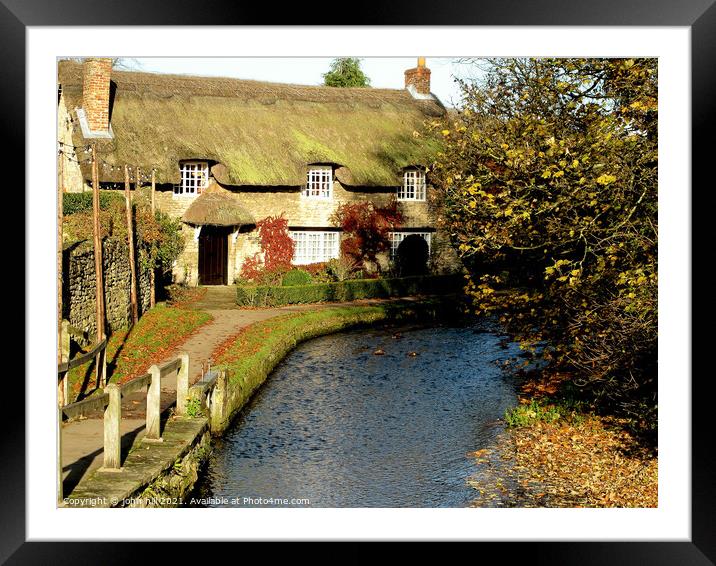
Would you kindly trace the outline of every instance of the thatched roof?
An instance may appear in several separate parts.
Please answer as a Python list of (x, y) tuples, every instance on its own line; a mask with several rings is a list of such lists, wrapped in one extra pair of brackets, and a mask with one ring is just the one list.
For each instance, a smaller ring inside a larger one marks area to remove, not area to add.
[[(445, 108), (436, 100), (416, 100), (405, 90), (287, 85), (244, 80), (118, 71), (112, 71), (112, 81), (116, 84), (111, 111), (111, 123), (115, 138), (98, 146), (101, 158), (111, 165), (136, 165), (157, 170), (157, 183), (176, 183), (180, 181), (179, 160), (206, 159), (213, 163), (212, 172), (220, 183), (230, 185), (299, 186), (304, 184), (307, 163), (336, 164), (340, 181), (352, 186), (394, 186), (399, 184), (401, 168), (428, 164), (439, 147), (439, 141), (425, 133), (424, 122), (444, 114)], [(59, 80), (70, 111), (81, 105), (82, 72), (80, 62), (64, 61), (59, 63)], [(100, 167), (101, 181), (123, 182), (123, 171)], [(74, 135), (75, 145), (87, 144), (77, 126)], [(88, 166), (83, 173), (88, 179), (91, 173)]]
[(197, 225), (228, 226), (243, 226), (255, 224), (255, 220), (237, 201), (228, 191), (212, 191), (203, 193), (195, 199), (183, 215), (182, 220), (187, 223)]

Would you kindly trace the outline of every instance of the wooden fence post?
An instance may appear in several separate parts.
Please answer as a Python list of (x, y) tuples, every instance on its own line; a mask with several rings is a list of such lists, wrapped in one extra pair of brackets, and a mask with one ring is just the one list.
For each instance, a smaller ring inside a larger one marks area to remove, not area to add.
[(64, 499), (63, 492), (63, 469), (62, 446), (62, 427), (63, 411), (62, 407), (58, 407), (57, 437), (57, 484), (58, 504), (62, 504)]
[[(61, 345), (60, 354), (60, 362), (65, 363), (69, 361), (70, 349), (70, 344), (69, 321), (63, 319), (60, 326), (61, 337), (60, 338)], [(58, 402), (59, 406), (63, 406), (69, 402), (68, 373), (66, 372), (62, 372), (58, 385)]]
[(105, 343), (105, 345), (98, 354), (97, 359), (99, 363), (98, 373), (100, 378), (101, 383), (107, 385), (107, 362), (106, 358), (107, 346)]
[(108, 404), (104, 412), (104, 464), (102, 470), (107, 471), (117, 471), (121, 470), (121, 434), (120, 430), (121, 416), (121, 386), (115, 383), (109, 383), (105, 389), (109, 397)]
[[(125, 201), (128, 249), (130, 272), (130, 299), (132, 322), (133, 326), (138, 320), (137, 281), (137, 275), (135, 261), (135, 252), (132, 217), (132, 203), (130, 189), (130, 183), (127, 165), (125, 165)], [(138, 185), (135, 189), (135, 193), (138, 187)]]
[[(96, 152), (96, 144), (92, 143), (92, 174), (93, 196), (93, 234), (95, 266), (96, 296), (96, 309), (97, 343), (101, 342), (105, 336), (105, 313), (103, 275), (102, 246), (102, 241), (100, 231), (100, 223), (99, 214), (100, 210), (99, 193), (98, 166)], [(103, 372), (103, 363), (99, 353), (96, 359), (97, 378), (101, 387), (106, 386), (106, 372)]]
[[(153, 266), (150, 271), (150, 308), (153, 308), (155, 305), (155, 269)], [(156, 218), (155, 217), (155, 172), (153, 169), (152, 174), (151, 183), (150, 204), (152, 219)]]
[[(58, 341), (57, 345), (58, 349), (58, 364), (63, 362), (63, 341), (62, 300), (63, 278), (63, 203), (64, 181), (64, 152), (59, 155), (59, 182), (57, 206), (57, 220), (58, 224), (57, 239), (57, 319)], [(66, 404), (66, 397), (62, 398), (63, 387), (59, 385), (58, 392), (58, 401), (60, 405)]]
[(160, 406), (161, 384), (161, 371), (156, 365), (152, 365), (149, 370), (151, 377), (151, 382), (147, 392), (146, 403), (146, 426), (145, 439), (157, 442), (161, 441), (160, 424), (160, 414), (161, 410)]
[(180, 354), (181, 364), (177, 376), (177, 390), (176, 413), (183, 416), (187, 414), (187, 402), (189, 387), (189, 354), (185, 352)]

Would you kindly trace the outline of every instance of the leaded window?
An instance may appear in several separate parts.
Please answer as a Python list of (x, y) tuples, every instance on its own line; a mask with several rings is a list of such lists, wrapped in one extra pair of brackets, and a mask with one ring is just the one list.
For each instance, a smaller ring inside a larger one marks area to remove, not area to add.
[(405, 200), (424, 201), (426, 198), (426, 187), (425, 172), (417, 169), (412, 169), (404, 171), (403, 178), (403, 184), (398, 190), (398, 200)]
[(303, 195), (308, 198), (329, 199), (332, 197), (333, 173), (331, 166), (310, 166), (307, 172), (307, 181), (303, 191)]
[(174, 186), (174, 194), (180, 196), (195, 196), (200, 193), (208, 185), (209, 171), (207, 162), (203, 161), (185, 161), (180, 164), (181, 180), (180, 184)]
[(340, 233), (336, 231), (290, 231), (289, 234), (295, 243), (293, 263), (296, 265), (303, 265), (328, 261), (339, 256)]

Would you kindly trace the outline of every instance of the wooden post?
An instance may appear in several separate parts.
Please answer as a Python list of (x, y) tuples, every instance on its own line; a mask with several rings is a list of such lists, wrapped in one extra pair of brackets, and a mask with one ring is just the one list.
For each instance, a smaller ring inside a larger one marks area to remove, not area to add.
[(56, 439), (57, 445), (57, 490), (58, 504), (62, 503), (64, 498), (63, 491), (63, 470), (62, 447), (62, 429), (63, 409), (58, 406), (57, 429), (56, 433), (57, 435)]
[[(155, 296), (155, 269), (153, 266), (150, 271), (150, 308), (154, 308), (156, 299)], [(151, 184), (150, 200), (151, 216), (153, 220), (155, 217), (155, 170), (152, 171)]]
[(62, 362), (62, 299), (63, 277), (63, 204), (64, 180), (64, 165), (63, 153), (61, 153), (59, 159), (59, 177), (57, 203), (57, 220), (58, 224), (57, 241), (57, 321), (58, 341), (57, 345), (58, 351), (58, 364)]
[[(92, 171), (93, 193), (93, 217), (94, 249), (96, 284), (96, 309), (97, 343), (101, 342), (105, 336), (105, 315), (104, 310), (102, 244), (100, 230), (99, 210), (100, 212), (99, 199), (98, 165), (96, 154), (96, 145), (92, 143)], [(103, 388), (106, 384), (106, 373), (102, 356), (98, 354), (96, 361), (97, 380)]]
[(106, 362), (107, 347), (105, 343), (105, 347), (99, 352), (98, 357), (100, 361), (100, 379), (101, 383), (107, 384), (107, 360)]
[(177, 415), (186, 415), (187, 411), (187, 402), (189, 387), (189, 354), (185, 352), (180, 354), (181, 364), (180, 368), (177, 374), (177, 392), (176, 411)]
[(117, 471), (121, 469), (121, 434), (120, 430), (121, 416), (121, 388), (119, 384), (111, 383), (104, 389), (109, 396), (109, 401), (104, 413), (104, 464), (102, 469), (106, 471)]
[[(60, 333), (61, 338), (60, 343), (60, 364), (69, 361), (70, 345), (69, 320), (61, 320)], [(68, 378), (68, 372), (62, 372), (58, 385), (58, 402), (59, 406), (63, 406), (69, 403)]]
[(129, 176), (127, 165), (125, 165), (125, 190), (126, 218), (128, 238), (129, 259), (130, 271), (130, 300), (132, 315), (132, 325), (136, 324), (138, 320), (137, 287), (137, 277), (135, 261), (135, 255), (133, 231), (132, 212), (132, 207)]
[(160, 370), (156, 365), (152, 365), (149, 370), (151, 377), (151, 381), (146, 398), (146, 426), (145, 439), (157, 442), (161, 442), (160, 423), (160, 416), (161, 374)]

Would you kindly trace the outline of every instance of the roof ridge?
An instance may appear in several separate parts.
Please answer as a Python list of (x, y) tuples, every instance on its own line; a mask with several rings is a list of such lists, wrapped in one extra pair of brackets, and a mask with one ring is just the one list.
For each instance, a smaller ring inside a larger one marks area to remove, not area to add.
[[(324, 85), (278, 82), (217, 75), (201, 75), (182, 73), (165, 73), (157, 71), (118, 69), (112, 69), (112, 78), (124, 77), (130, 80), (135, 77), (147, 76), (167, 81), (174, 79), (184, 80), (215, 81), (226, 81), (239, 83), (248, 86), (260, 86), (291, 89), (313, 89), (317, 91), (342, 92), (346, 94), (381, 93), (410, 94), (403, 88), (345, 87), (335, 87)], [(77, 61), (63, 60), (57, 63), (62, 66), (73, 67), (72, 71), (77, 71), (81, 75), (82, 63)]]

